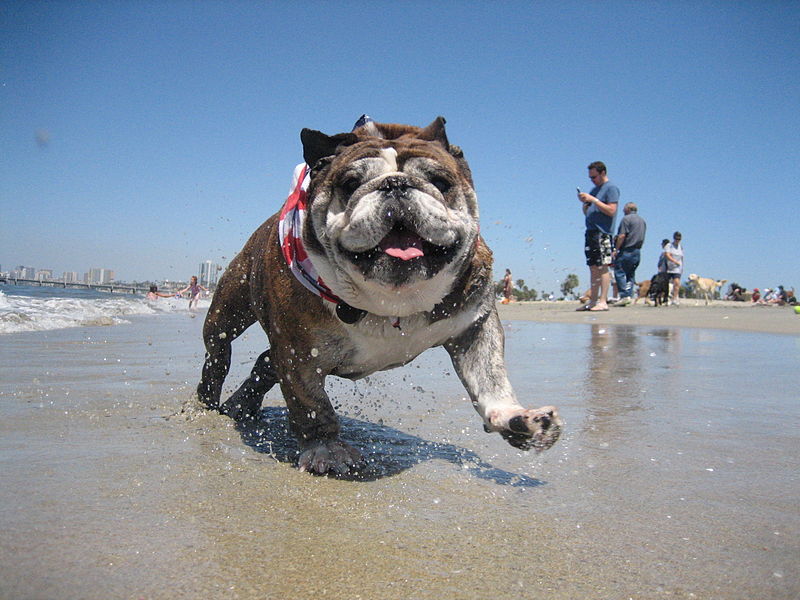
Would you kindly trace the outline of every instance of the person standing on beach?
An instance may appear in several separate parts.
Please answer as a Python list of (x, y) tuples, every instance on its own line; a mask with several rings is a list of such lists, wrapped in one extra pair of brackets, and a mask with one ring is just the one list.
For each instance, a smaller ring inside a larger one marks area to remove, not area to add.
[(576, 310), (583, 311), (608, 311), (607, 295), (610, 284), (609, 266), (612, 261), (612, 233), (620, 192), (617, 186), (611, 183), (607, 175), (607, 168), (603, 162), (597, 161), (588, 165), (588, 174), (594, 185), (590, 193), (578, 192), (578, 198), (582, 204), (582, 209), (585, 216), (585, 250), (586, 262), (590, 269), (591, 292), (589, 302)]
[(646, 223), (643, 218), (638, 215), (638, 206), (632, 202), (627, 202), (624, 207), (624, 216), (620, 223), (616, 239), (616, 247), (613, 254), (614, 264), (614, 271), (620, 300), (614, 306), (625, 306), (631, 303), (635, 284), (635, 272), (640, 262), (640, 250), (644, 242), (646, 230)]
[(512, 275), (510, 269), (505, 269), (505, 275), (503, 279), (503, 292), (504, 298), (502, 302), (503, 304), (507, 304), (511, 302), (511, 298), (513, 291), (513, 280)]
[(670, 305), (679, 306), (679, 301), (680, 281), (683, 270), (684, 260), (684, 252), (681, 245), (682, 235), (677, 230), (674, 234), (672, 243), (667, 245), (664, 253), (666, 260), (666, 271), (669, 275), (673, 285), (672, 296), (670, 301)]
[(189, 291), (189, 310), (196, 309), (201, 295), (203, 291), (208, 292), (208, 289), (199, 284), (196, 276), (192, 276), (189, 285), (176, 293), (181, 296), (184, 292)]
[(665, 273), (667, 270), (667, 261), (665, 252), (666, 248), (669, 244), (669, 239), (664, 238), (661, 243), (661, 253), (660, 253), (657, 265), (657, 273)]

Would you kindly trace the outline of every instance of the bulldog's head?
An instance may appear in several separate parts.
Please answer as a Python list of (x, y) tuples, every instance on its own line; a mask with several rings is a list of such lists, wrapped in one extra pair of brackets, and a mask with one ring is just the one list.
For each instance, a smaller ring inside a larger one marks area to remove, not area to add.
[(306, 219), (303, 236), (306, 249), (319, 275), (335, 294), (352, 306), (379, 315), (400, 317), (431, 309), (447, 295), (471, 258), (478, 235), (478, 207), (469, 168), (459, 148), (448, 144), (443, 118), (439, 117), (426, 128), (370, 122), (351, 133), (332, 136), (306, 129), (301, 132), (305, 161), (312, 169), (308, 193), (310, 218)]

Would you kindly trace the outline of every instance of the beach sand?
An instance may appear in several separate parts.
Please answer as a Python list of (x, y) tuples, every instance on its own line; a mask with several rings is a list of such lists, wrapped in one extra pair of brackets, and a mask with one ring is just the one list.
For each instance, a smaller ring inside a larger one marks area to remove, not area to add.
[(795, 314), (792, 306), (754, 305), (747, 303), (723, 301), (714, 301), (707, 305), (701, 301), (697, 305), (695, 300), (683, 300), (679, 306), (656, 307), (639, 303), (617, 308), (612, 304), (607, 312), (575, 312), (582, 305), (577, 302), (515, 302), (508, 305), (497, 305), (502, 319), (568, 323), (591, 323), (608, 325), (625, 324), (643, 326), (705, 328), (781, 334), (800, 335), (800, 315)]
[[(309, 476), (293, 467), (295, 443), (285, 430), (285, 410), (276, 389), (267, 394), (263, 419), (254, 427), (240, 428), (223, 416), (202, 411), (191, 399), (203, 359), (201, 320), (185, 314), (136, 319), (131, 324), (4, 336), (0, 356), (0, 399), (5, 417), (0, 424), (0, 599), (334, 598), (369, 599), (620, 598), (782, 599), (800, 596), (797, 570), (800, 542), (798, 462), (798, 325), (800, 317), (784, 309), (627, 307), (600, 314), (574, 313), (574, 302), (502, 306), (510, 374), (518, 395), (527, 405), (558, 404), (566, 421), (565, 434), (553, 449), (540, 455), (516, 452), (495, 435), (486, 435), (443, 351), (435, 349), (403, 368), (356, 383), (332, 379), (328, 392), (341, 403), (344, 437), (362, 449), (370, 461), (365, 477), (351, 480)], [(265, 345), (264, 335), (253, 328), (234, 345), (234, 366), (225, 390), (231, 393)]]

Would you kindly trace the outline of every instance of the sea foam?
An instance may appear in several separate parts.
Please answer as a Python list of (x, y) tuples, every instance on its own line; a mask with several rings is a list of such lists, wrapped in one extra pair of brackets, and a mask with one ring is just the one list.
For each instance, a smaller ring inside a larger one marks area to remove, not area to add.
[[(90, 326), (107, 326), (129, 323), (126, 317), (137, 315), (153, 315), (188, 310), (188, 299), (164, 298), (154, 301), (149, 301), (140, 296), (126, 296), (110, 294), (106, 297), (84, 298), (7, 294), (0, 290), (0, 335), (4, 334), (33, 331), (43, 331), (73, 327)], [(199, 308), (204, 309), (208, 307), (209, 301), (205, 299), (200, 301)]]

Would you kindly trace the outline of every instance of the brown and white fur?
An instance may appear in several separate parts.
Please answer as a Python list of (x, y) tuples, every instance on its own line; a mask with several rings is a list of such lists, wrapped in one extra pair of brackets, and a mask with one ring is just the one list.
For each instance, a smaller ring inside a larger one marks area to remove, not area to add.
[[(715, 291), (722, 288), (727, 281), (726, 279), (720, 280), (715, 280), (710, 278), (700, 277), (695, 274), (690, 274), (688, 279), (695, 289), (695, 293), (702, 293), (705, 300), (705, 305), (709, 305), (709, 297), (713, 298)], [(699, 305), (699, 297), (696, 303), (696, 305)]]
[[(541, 451), (553, 445), (560, 435), (561, 421), (555, 408), (526, 409), (518, 402), (507, 376), (504, 360), (504, 335), (494, 301), (491, 252), (478, 232), (478, 208), (471, 173), (460, 149), (449, 144), (441, 116), (426, 128), (371, 122), (350, 133), (331, 136), (305, 129), (301, 133), (305, 162), (312, 168), (308, 194), (308, 213), (302, 234), (305, 247), (323, 281), (341, 301), (335, 305), (310, 292), (295, 279), (280, 251), (277, 213), (258, 228), (221, 278), (203, 327), (206, 357), (197, 391), (200, 401), (238, 420), (256, 418), (265, 392), (278, 382), (288, 407), (290, 426), (300, 442), (299, 469), (319, 474), (344, 473), (362, 463), (361, 453), (340, 438), (339, 421), (324, 387), (328, 375), (354, 379), (407, 363), (429, 348), (442, 345), (451, 357), (454, 366), (487, 430), (500, 433), (513, 447)], [(221, 390), (231, 362), (231, 342), (257, 320), (267, 333), (270, 347), (255, 362), (250, 376), (226, 402), (220, 403)], [(414, 247), (413, 256), (402, 249)]]
[(651, 280), (645, 280), (636, 284), (638, 287), (637, 296), (634, 300), (633, 304), (637, 303), (639, 299), (644, 299), (644, 304), (650, 304), (649, 299), (649, 292), (651, 284)]

